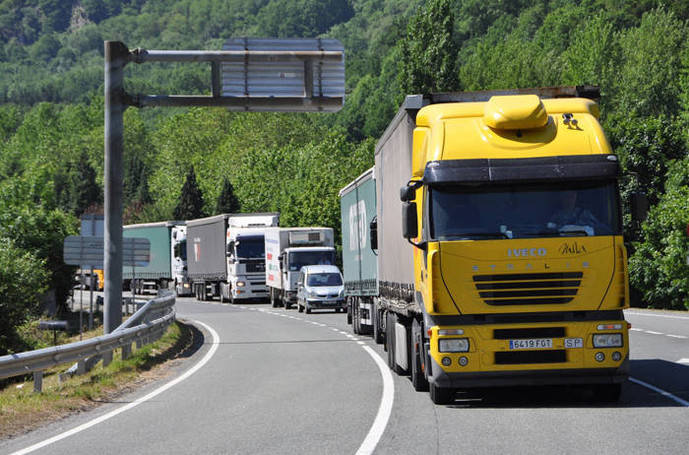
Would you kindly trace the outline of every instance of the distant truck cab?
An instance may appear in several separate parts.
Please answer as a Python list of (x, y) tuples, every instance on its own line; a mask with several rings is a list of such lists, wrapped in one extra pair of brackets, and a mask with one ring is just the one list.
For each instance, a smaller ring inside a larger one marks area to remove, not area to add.
[(297, 280), (297, 306), (299, 312), (311, 313), (312, 309), (334, 309), (337, 313), (346, 308), (344, 294), (344, 284), (342, 275), (338, 267), (334, 265), (312, 265), (302, 267)]

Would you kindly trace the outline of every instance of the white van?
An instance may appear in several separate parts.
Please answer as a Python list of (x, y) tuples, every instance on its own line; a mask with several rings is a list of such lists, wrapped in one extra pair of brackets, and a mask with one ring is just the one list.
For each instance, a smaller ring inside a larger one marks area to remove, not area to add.
[(302, 267), (299, 274), (297, 284), (297, 304), (299, 312), (305, 311), (310, 314), (312, 309), (334, 309), (337, 313), (345, 310), (346, 306), (344, 294), (343, 276), (337, 266), (331, 265), (311, 265)]

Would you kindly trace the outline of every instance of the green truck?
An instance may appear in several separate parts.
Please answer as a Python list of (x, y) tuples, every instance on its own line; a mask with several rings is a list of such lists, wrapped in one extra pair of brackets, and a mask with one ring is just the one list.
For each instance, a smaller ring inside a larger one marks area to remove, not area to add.
[(151, 290), (155, 292), (159, 289), (168, 289), (173, 279), (172, 270), (175, 259), (174, 252), (174, 240), (171, 235), (174, 227), (184, 225), (185, 221), (167, 221), (162, 222), (128, 225), (123, 227), (123, 237), (132, 238), (147, 238), (150, 243), (150, 263), (144, 267), (133, 267), (127, 266), (123, 267), (123, 287), (139, 294), (147, 290)]
[[(378, 268), (376, 251), (377, 247), (376, 228), (376, 187), (373, 167), (364, 173), (340, 191), (343, 272), (347, 305), (347, 321), (352, 324), (354, 333), (359, 334), (370, 334), (373, 330), (374, 325), (372, 320), (374, 304), (374, 298), (379, 295), (378, 282)], [(374, 334), (379, 342), (381, 335), (377, 330)]]

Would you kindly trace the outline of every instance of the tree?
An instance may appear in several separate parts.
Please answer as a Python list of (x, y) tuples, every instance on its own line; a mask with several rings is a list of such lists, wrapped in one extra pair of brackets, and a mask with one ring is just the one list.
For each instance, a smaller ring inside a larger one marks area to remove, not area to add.
[(227, 213), (236, 213), (240, 212), (240, 205), (238, 199), (234, 193), (234, 189), (232, 183), (227, 178), (223, 178), (223, 186), (218, 198), (216, 206), (216, 214)]
[(0, 356), (23, 350), (16, 333), (16, 328), (33, 316), (37, 316), (40, 311), (40, 298), (47, 288), (48, 276), (44, 261), (37, 258), (34, 254), (17, 247), (12, 240), (6, 237), (0, 237), (0, 296)]
[(406, 36), (402, 41), (402, 59), (404, 63), (400, 76), (400, 83), (405, 93), (426, 93), (444, 91), (451, 91), (459, 89), (459, 83), (457, 75), (457, 61), (458, 47), (454, 40), (454, 16), (452, 12), (450, 0), (431, 0), (423, 10), (412, 18), (409, 23)]
[(69, 209), (74, 215), (78, 217), (91, 206), (101, 203), (101, 190), (99, 186), (96, 182), (96, 172), (88, 161), (88, 155), (83, 151), (72, 171), (71, 176), (71, 186), (69, 190)]
[(202, 193), (197, 183), (193, 166), (191, 166), (187, 174), (185, 182), (182, 188), (178, 204), (177, 205), (174, 210), (174, 218), (178, 220), (189, 220), (199, 218), (205, 216), (203, 210), (203, 198)]

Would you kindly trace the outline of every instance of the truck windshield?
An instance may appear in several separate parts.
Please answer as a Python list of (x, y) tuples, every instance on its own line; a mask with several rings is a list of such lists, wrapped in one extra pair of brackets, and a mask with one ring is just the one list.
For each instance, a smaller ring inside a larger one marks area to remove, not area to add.
[(430, 237), (437, 240), (484, 239), (575, 236), (596, 236), (619, 235), (621, 230), (618, 193), (615, 182), (569, 183), (466, 187), (438, 187), (429, 189), (430, 201), (429, 211), (431, 223)]
[(334, 256), (334, 251), (297, 251), (289, 253), (289, 271), (299, 271), (303, 266), (312, 265), (335, 265)]
[(342, 279), (338, 273), (315, 273), (309, 275), (307, 281), (307, 285), (316, 287), (321, 286), (338, 286), (342, 285)]
[(264, 257), (265, 250), (264, 237), (262, 236), (246, 236), (248, 237), (241, 236), (236, 243), (236, 254), (237, 258), (246, 259), (255, 259)]

